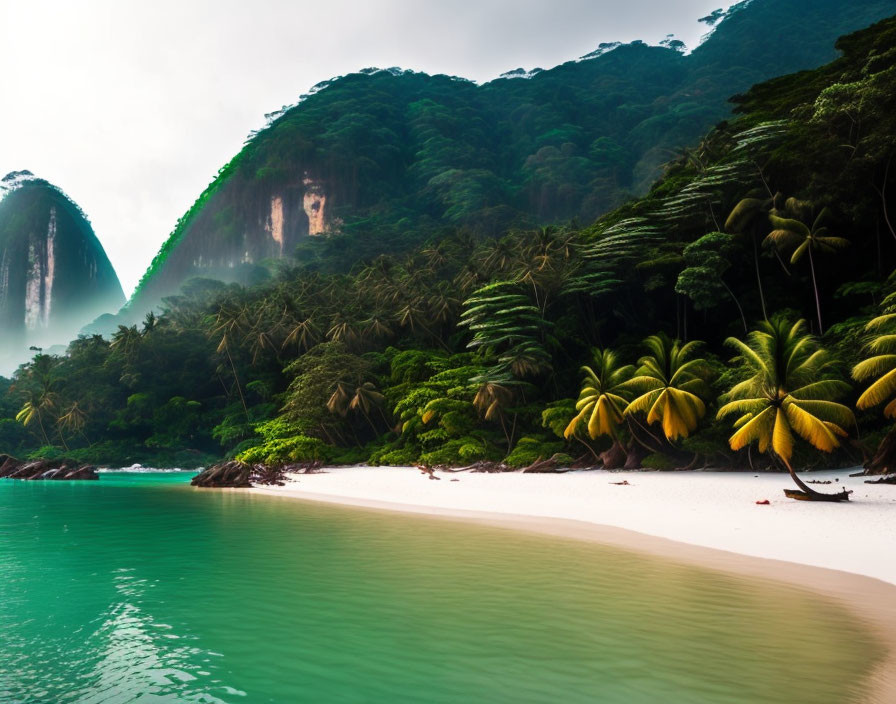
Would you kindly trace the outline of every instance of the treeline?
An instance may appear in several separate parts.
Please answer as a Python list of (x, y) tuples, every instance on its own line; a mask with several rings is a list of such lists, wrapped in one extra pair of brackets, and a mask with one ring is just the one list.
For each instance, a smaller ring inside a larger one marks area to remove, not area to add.
[(645, 198), (631, 201), (586, 228), (573, 224), (515, 231), (490, 239), (469, 228), (453, 228), (423, 245), (368, 259), (341, 273), (341, 237), (320, 240), (309, 263), (275, 271), (270, 280), (250, 288), (194, 279), (180, 295), (166, 300), (167, 311), (105, 338), (81, 337), (62, 358), (40, 354), (5, 383), (0, 398), (0, 450), (19, 455), (63, 454), (98, 463), (202, 464), (223, 455), (270, 463), (303, 461), (448, 464), (494, 461), (517, 467), (550, 458), (561, 464), (782, 468), (859, 463), (871, 455), (889, 429), (896, 380), (890, 272), (896, 265), (891, 169), (896, 131), (896, 21), (890, 20), (841, 40), (842, 58), (822, 69), (773, 80), (738, 98), (739, 119), (721, 125), (677, 159)]

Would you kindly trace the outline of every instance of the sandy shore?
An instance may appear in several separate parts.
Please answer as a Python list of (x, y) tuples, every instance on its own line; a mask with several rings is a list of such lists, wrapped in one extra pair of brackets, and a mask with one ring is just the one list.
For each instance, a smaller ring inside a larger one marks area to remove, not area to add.
[[(865, 484), (862, 478), (848, 478), (849, 470), (812, 473), (810, 478), (833, 483), (815, 488), (832, 491), (844, 486), (855, 491), (847, 504), (797, 502), (785, 498), (781, 489), (792, 486), (787, 475), (701, 472), (577, 472), (559, 475), (436, 473), (440, 480), (432, 480), (413, 468), (332, 468), (316, 475), (294, 475), (286, 486), (251, 489), (253, 493), (431, 515), (608, 544), (688, 564), (797, 585), (842, 603), (878, 633), (888, 653), (875, 672), (870, 702), (896, 702), (896, 486)], [(767, 498), (769, 505), (755, 504)]]

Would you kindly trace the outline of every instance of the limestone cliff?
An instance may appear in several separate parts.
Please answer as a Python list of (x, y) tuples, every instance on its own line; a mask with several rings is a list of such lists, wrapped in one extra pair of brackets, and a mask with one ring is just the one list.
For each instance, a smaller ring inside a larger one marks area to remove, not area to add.
[(125, 300), (118, 279), (88, 221), (78, 207), (59, 189), (27, 172), (15, 172), (4, 178), (0, 184), (0, 324), (0, 358), (19, 361), (28, 347), (67, 343), (83, 325), (102, 313), (115, 312)]

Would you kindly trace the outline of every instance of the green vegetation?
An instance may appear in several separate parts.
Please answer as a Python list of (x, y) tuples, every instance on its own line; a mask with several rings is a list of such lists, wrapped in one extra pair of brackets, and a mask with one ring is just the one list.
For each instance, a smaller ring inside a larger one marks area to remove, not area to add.
[[(402, 254), (444, 234), (445, 228), (462, 228), (478, 239), (500, 235), (510, 228), (532, 228), (556, 222), (588, 222), (649, 189), (667, 161), (731, 113), (728, 97), (772, 76), (815, 67), (835, 58), (835, 38), (893, 14), (892, 0), (814, 0), (810, 12), (803, 0), (750, 0), (706, 20), (713, 28), (709, 37), (689, 55), (677, 40), (650, 47), (643, 42), (603, 45), (591, 55), (521, 79), (516, 72), (480, 86), (462, 78), (409, 71), (368, 69), (321, 83), (298, 104), (269, 115), (269, 125), (252, 136), (180, 220), (147, 271), (130, 306), (135, 320), (193, 275), (247, 283), (263, 275), (270, 262), (286, 254), (320, 271), (345, 273), (356, 263), (385, 253)], [(338, 236), (308, 236), (307, 194), (324, 194), (323, 227)], [(699, 146), (684, 151), (686, 161), (700, 168), (712, 158)], [(827, 99), (835, 112), (850, 95), (837, 93)], [(275, 242), (273, 203), (279, 203), (281, 229)]]
[[(896, 18), (841, 39), (842, 58), (822, 68), (769, 81), (737, 98), (738, 119), (720, 124), (695, 147), (672, 162), (645, 198), (630, 200), (590, 225), (513, 228), (495, 237), (482, 237), (466, 226), (443, 230), (420, 244), (358, 261), (345, 271), (342, 248), (355, 241), (334, 236), (323, 241), (314, 259), (280, 269), (270, 280), (249, 287), (194, 278), (180, 295), (166, 299), (166, 313), (120, 329), (111, 338), (82, 336), (60, 357), (39, 354), (0, 387), (0, 451), (18, 454), (61, 452), (103, 463), (199, 464), (224, 455), (254, 462), (285, 463), (308, 461), (467, 465), (484, 460), (520, 467), (548, 460), (561, 465), (647, 466), (665, 469), (706, 465), (764, 469), (857, 464), (874, 449), (862, 443), (885, 436), (894, 413), (893, 294), (896, 235), (890, 223), (894, 188), (888, 180), (896, 140)], [(846, 383), (850, 367), (857, 381), (873, 380), (867, 392)], [(868, 410), (887, 401), (884, 414)], [(726, 342), (738, 355), (729, 363)]]

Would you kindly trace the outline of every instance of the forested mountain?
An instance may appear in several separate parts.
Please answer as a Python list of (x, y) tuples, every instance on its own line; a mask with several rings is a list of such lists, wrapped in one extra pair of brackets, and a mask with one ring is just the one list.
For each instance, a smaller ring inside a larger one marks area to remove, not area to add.
[[(192, 276), (251, 282), (266, 274), (260, 263), (295, 254), (306, 263), (327, 247), (343, 252), (343, 262), (416, 246), (444, 227), (464, 227), (477, 236), (572, 219), (588, 223), (634, 194), (643, 194), (659, 174), (659, 167), (730, 112), (728, 97), (772, 76), (819, 65), (834, 58), (834, 39), (893, 13), (893, 0), (815, 0), (748, 0), (703, 19), (712, 29), (710, 36), (689, 55), (674, 39), (656, 47), (641, 43), (603, 45), (592, 54), (549, 70), (515, 71), (481, 86), (461, 78), (397, 70), (368, 70), (323, 82), (294, 106), (271, 115), (268, 126), (253, 136), (182, 218), (145, 275), (130, 305), (132, 318), (138, 317)], [(338, 232), (338, 238), (314, 237)], [(326, 238), (327, 245), (307, 241)]]
[(29, 345), (44, 346), (67, 343), (83, 325), (103, 313), (114, 312), (123, 304), (124, 296), (119, 281), (102, 247), (82, 211), (59, 189), (25, 171), (10, 173), (0, 183), (0, 324), (3, 331), (0, 353), (4, 365), (11, 368), (31, 355), (26, 351)]
[(481, 238), (470, 228), (445, 229), (401, 253), (371, 257), (343, 272), (342, 236), (323, 241), (312, 261), (281, 269), (272, 279), (250, 287), (198, 279), (167, 301), (168, 312), (119, 329), (109, 341), (98, 335), (78, 338), (63, 357), (40, 354), (0, 388), (0, 452), (46, 457), (57, 453), (111, 465), (136, 461), (193, 465), (224, 455), (273, 464), (303, 461), (450, 464), (490, 461), (518, 467), (536, 463), (666, 468), (703, 465), (760, 469), (857, 464), (882, 448), (871, 468), (894, 467), (896, 390), (896, 252), (894, 163), (896, 144), (896, 17), (840, 39), (840, 58), (822, 67), (757, 84), (735, 100), (735, 113), (670, 163), (652, 189), (589, 224), (518, 228), (494, 238)]

